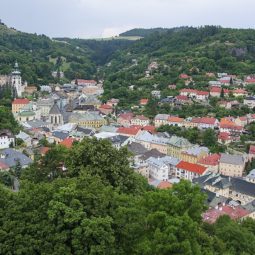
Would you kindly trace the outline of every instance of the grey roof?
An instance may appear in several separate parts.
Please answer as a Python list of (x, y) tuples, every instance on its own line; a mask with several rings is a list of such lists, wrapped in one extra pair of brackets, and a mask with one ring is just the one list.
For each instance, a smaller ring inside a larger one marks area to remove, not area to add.
[(169, 115), (167, 114), (158, 114), (155, 116), (155, 120), (167, 120), (169, 117)]
[(248, 182), (242, 179), (238, 178), (231, 178), (231, 188), (236, 191), (247, 195), (255, 197), (255, 184), (250, 182)]
[(221, 204), (225, 202), (225, 204), (228, 200), (229, 199), (223, 196), (219, 195), (218, 195), (215, 193), (205, 189), (201, 189), (201, 191), (207, 195), (206, 204), (210, 207), (214, 207), (220, 204), (218, 203), (222, 203)]
[(53, 136), (58, 138), (62, 140), (63, 140), (69, 136), (69, 133), (68, 132), (54, 131), (52, 134)]
[(0, 154), (2, 155), (2, 159), (1, 157), (0, 162), (2, 162), (10, 167), (12, 167), (16, 166), (17, 162), (20, 162), (21, 166), (23, 167), (28, 165), (32, 163), (32, 160), (28, 157), (20, 152), (10, 148), (9, 148), (1, 151)]
[(160, 168), (166, 165), (171, 165), (175, 166), (181, 161), (178, 159), (173, 157), (167, 156), (163, 157), (159, 157), (155, 158), (156, 157), (151, 157), (145, 161), (147, 162), (147, 163), (156, 167)]
[(31, 121), (27, 121), (26, 123), (32, 128), (38, 128), (48, 126), (50, 123), (42, 121), (43, 120), (33, 120)]
[(69, 122), (86, 121), (101, 121), (105, 119), (100, 115), (95, 112), (87, 112), (85, 113), (72, 113), (69, 118)]
[(146, 160), (151, 157), (165, 157), (166, 155), (160, 152), (156, 149), (152, 149), (152, 150), (145, 152), (141, 157), (142, 160)]
[(107, 138), (107, 140), (111, 141), (111, 143), (116, 144), (123, 144), (129, 137), (121, 135), (117, 135), (112, 137)]
[(209, 149), (206, 147), (196, 146), (192, 146), (194, 147), (191, 147), (185, 150), (184, 152), (189, 155), (193, 155), (196, 156), (203, 152), (208, 153), (209, 153)]
[(174, 98), (167, 98), (169, 97), (163, 99), (159, 102), (164, 103), (171, 103), (176, 101), (176, 99)]
[(220, 162), (221, 163), (231, 164), (236, 165), (242, 165), (244, 164), (244, 160), (242, 156), (238, 155), (234, 155), (222, 153), (221, 155)]
[(224, 189), (231, 186), (230, 177), (228, 177), (218, 174), (213, 174), (209, 173), (209, 174), (204, 175), (200, 177), (196, 178), (193, 179), (193, 183), (199, 184), (202, 188), (203, 187), (206, 185), (214, 186), (215, 187), (220, 189)]
[(50, 108), (49, 114), (56, 115), (61, 115), (61, 112), (57, 104), (58, 103), (54, 103), (54, 104), (51, 109)]
[(253, 212), (255, 211), (255, 200), (251, 201), (252, 202), (245, 204), (247, 205), (242, 206), (242, 207), (252, 213)]
[(142, 145), (139, 143), (133, 142), (127, 145), (129, 151), (136, 155), (141, 155), (147, 152), (148, 150)]
[(217, 188), (224, 189), (229, 187), (230, 189), (240, 193), (255, 197), (255, 184), (247, 181), (243, 179), (234, 177), (229, 177), (217, 174), (218, 175), (212, 174), (208, 174), (203, 176), (196, 178), (193, 179), (193, 183), (199, 184), (201, 187), (205, 187), (206, 185), (213, 186)]
[(251, 179), (255, 179), (255, 169), (251, 170), (249, 174), (248, 173), (247, 178)]
[(191, 146), (190, 142), (186, 139), (182, 137), (180, 137), (173, 135), (175, 136), (172, 136), (169, 140), (169, 144), (173, 145), (174, 146), (182, 148), (183, 147), (187, 147)]
[(114, 126), (107, 126), (105, 125), (100, 128), (100, 132), (108, 132), (115, 133), (116, 132), (118, 128)]
[(0, 136), (5, 135), (9, 137), (10, 138), (14, 138), (14, 136), (12, 132), (10, 130), (6, 129), (2, 129), (1, 131), (0, 129)]
[(96, 132), (92, 129), (83, 127), (77, 126), (76, 130), (79, 132), (81, 132), (85, 134), (86, 135), (94, 135), (95, 133)]
[(250, 97), (246, 97), (245, 100), (250, 100), (254, 101), (255, 100), (255, 96), (248, 96)]

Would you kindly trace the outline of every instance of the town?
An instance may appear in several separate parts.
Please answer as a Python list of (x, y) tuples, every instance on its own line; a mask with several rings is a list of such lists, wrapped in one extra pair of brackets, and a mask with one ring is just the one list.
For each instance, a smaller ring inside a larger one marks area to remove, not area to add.
[[(180, 108), (186, 105), (198, 104), (207, 105), (213, 100), (217, 106), (227, 109), (235, 109), (241, 107), (247, 108), (247, 114), (240, 116), (226, 116), (219, 118), (208, 116), (199, 117), (195, 116), (182, 117), (170, 114), (156, 114), (152, 120), (142, 114), (144, 108), (149, 103), (149, 98), (141, 98), (139, 104), (134, 111), (121, 110), (118, 105), (121, 101), (117, 98), (112, 98), (103, 103), (100, 98), (104, 92), (104, 81), (76, 79), (67, 84), (58, 84), (35, 86), (28, 85), (23, 79), (17, 61), (11, 74), (0, 76), (0, 83), (2, 87), (8, 85), (12, 88), (14, 97), (12, 104), (12, 114), (20, 126), (19, 133), (14, 135), (9, 129), (0, 130), (0, 171), (7, 171), (18, 168), (26, 168), (34, 161), (44, 156), (52, 147), (58, 144), (67, 148), (87, 137), (108, 140), (116, 150), (126, 146), (131, 154), (129, 159), (132, 169), (146, 178), (149, 184), (160, 189), (167, 189), (184, 179), (199, 185), (202, 191), (208, 195), (207, 203), (209, 208), (203, 215), (204, 220), (211, 223), (215, 222), (220, 215), (227, 214), (234, 220), (248, 217), (255, 218), (255, 168), (255, 144), (251, 127), (255, 121), (255, 114), (251, 112), (255, 107), (255, 96), (245, 89), (255, 82), (255, 76), (247, 75), (243, 81), (234, 75), (224, 73), (207, 73), (206, 76), (211, 78), (208, 84), (208, 90), (199, 90), (192, 88), (181, 88), (178, 95), (161, 98), (161, 90), (151, 90), (151, 97), (157, 99), (159, 105), (165, 104), (174, 105)], [(192, 77), (186, 74), (180, 74), (179, 78), (184, 81), (186, 87), (192, 82)], [(157, 68), (157, 63), (152, 62), (147, 69)], [(176, 90), (176, 84), (170, 84), (168, 90)], [(19, 188), (17, 184), (9, 184), (15, 189)], [(63, 162), (62, 171), (68, 171)], [(187, 135), (193, 131), (196, 137)], [(145, 71), (146, 78), (150, 76), (149, 72)], [(142, 113), (137, 115), (137, 109)], [(52, 72), (53, 77), (57, 72)]]

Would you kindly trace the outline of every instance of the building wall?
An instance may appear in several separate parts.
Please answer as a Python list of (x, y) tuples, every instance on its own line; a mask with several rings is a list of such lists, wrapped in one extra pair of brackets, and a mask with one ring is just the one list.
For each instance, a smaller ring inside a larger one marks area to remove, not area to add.
[(224, 175), (228, 176), (237, 177), (241, 177), (243, 174), (244, 169), (244, 165), (238, 165), (228, 164), (220, 162), (219, 167), (219, 172)]
[(165, 144), (161, 144), (151, 143), (150, 148), (152, 149), (156, 149), (160, 152), (164, 154), (167, 154), (167, 145)]
[(107, 124), (105, 119), (101, 119), (103, 120), (94, 120), (86, 121), (82, 120), (80, 121), (76, 121), (72, 122), (72, 123), (86, 127), (99, 128), (102, 126)]
[(184, 179), (186, 180), (193, 181), (191, 180), (198, 177), (201, 176), (197, 174), (189, 171), (183, 170), (185, 169), (180, 169), (176, 168), (175, 174), (175, 178), (176, 177), (180, 179)]
[(25, 104), (12, 104), (12, 113), (18, 113), (20, 110), (21, 109), (25, 106), (27, 105)]
[(0, 136), (0, 149), (2, 149), (9, 148), (11, 143), (13, 143), (13, 145), (15, 144), (15, 140), (14, 138), (10, 138), (7, 136)]
[(163, 167), (159, 168), (154, 166), (155, 165), (149, 164), (149, 169), (150, 177), (152, 177), (152, 178), (157, 180), (164, 181), (168, 180), (168, 175), (169, 169), (166, 165)]

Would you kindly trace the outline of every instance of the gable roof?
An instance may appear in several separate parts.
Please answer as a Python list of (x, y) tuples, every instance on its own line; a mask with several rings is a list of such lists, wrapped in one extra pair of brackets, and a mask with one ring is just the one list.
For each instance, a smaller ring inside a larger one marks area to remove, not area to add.
[(56, 115), (61, 115), (61, 112), (56, 102), (52, 107), (49, 112), (49, 114)]
[(14, 99), (12, 102), (12, 104), (28, 104), (30, 101), (28, 99), (24, 98), (16, 98), (18, 99)]
[(238, 155), (234, 155), (222, 153), (221, 155), (220, 162), (221, 163), (236, 165), (242, 165), (244, 164), (244, 160), (242, 156)]
[(132, 126), (130, 127), (121, 127), (117, 129), (117, 133), (129, 135), (136, 135), (139, 131), (141, 128), (142, 127), (137, 128), (139, 127)]
[(61, 142), (59, 143), (62, 145), (66, 147), (67, 148), (71, 148), (75, 140), (76, 139), (70, 138), (72, 137), (68, 137), (66, 138)]
[(204, 157), (198, 161), (199, 164), (208, 165), (215, 166), (219, 164), (220, 156), (220, 154), (214, 154)]
[(191, 172), (201, 175), (202, 174), (206, 171), (207, 168), (203, 166), (196, 164), (191, 163), (183, 161), (180, 162), (180, 163), (176, 165), (176, 168), (185, 170)]
[(4, 157), (5, 158), (1, 158), (0, 161), (1, 162), (10, 167), (14, 167), (17, 163), (17, 162), (21, 162), (20, 163), (22, 167), (25, 166), (26, 166), (33, 162), (32, 161), (31, 159), (22, 153), (13, 149), (10, 148), (6, 149), (5, 149), (0, 152)]

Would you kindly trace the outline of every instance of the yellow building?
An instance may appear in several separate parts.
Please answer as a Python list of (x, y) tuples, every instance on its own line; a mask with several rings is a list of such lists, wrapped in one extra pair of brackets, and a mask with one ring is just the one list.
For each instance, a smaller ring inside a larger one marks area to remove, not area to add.
[(73, 113), (72, 113), (69, 118), (69, 123), (71, 123), (86, 127), (96, 128), (100, 128), (102, 126), (107, 124), (107, 122), (103, 117), (98, 114), (89, 112), (84, 113), (80, 113), (77, 112)]
[(246, 163), (244, 159), (241, 155), (234, 155), (226, 154), (222, 153), (221, 156), (219, 166), (219, 172), (224, 175), (227, 176), (238, 177), (242, 177), (245, 167), (245, 163)]
[(178, 158), (179, 158), (180, 160), (182, 151), (186, 149), (191, 147), (192, 146), (187, 139), (181, 137), (173, 136), (169, 139), (169, 140), (167, 152), (167, 155)]
[(24, 99), (18, 98), (20, 99), (15, 99), (12, 103), (12, 113), (18, 113), (20, 110), (21, 109), (28, 104), (29, 104), (30, 101), (28, 99)]
[(201, 159), (204, 157), (208, 156), (209, 150), (207, 147), (193, 146), (195, 147), (192, 147), (182, 151), (181, 153), (181, 157), (180, 158), (184, 161), (191, 163), (196, 163)]

